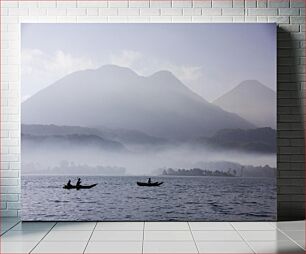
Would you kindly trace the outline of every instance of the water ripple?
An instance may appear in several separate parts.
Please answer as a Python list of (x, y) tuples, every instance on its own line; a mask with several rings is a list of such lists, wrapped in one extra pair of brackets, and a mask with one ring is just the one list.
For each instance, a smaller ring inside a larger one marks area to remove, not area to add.
[(150, 220), (182, 221), (186, 220), (203, 221), (217, 220), (221, 221), (254, 220), (276, 220), (276, 179), (258, 178), (224, 178), (220, 177), (210, 178), (188, 177), (164, 177), (154, 178), (154, 180), (165, 182), (161, 187), (152, 188), (138, 187), (135, 182), (144, 180), (143, 177), (120, 177), (82, 176), (83, 183), (99, 183), (95, 188), (88, 190), (65, 190), (61, 187), (67, 180), (67, 176), (22, 176), (22, 216), (24, 220), (114, 220)]

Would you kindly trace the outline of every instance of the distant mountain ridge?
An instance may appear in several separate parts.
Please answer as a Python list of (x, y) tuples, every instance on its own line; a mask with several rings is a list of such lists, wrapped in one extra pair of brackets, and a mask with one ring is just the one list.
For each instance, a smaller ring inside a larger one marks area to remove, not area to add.
[(270, 153), (271, 154), (276, 153), (276, 130), (267, 127), (265, 128), (260, 128), (247, 130), (235, 129), (226, 129), (218, 131), (215, 135), (209, 138), (204, 137), (197, 139), (198, 144), (204, 145), (208, 145), (215, 148), (221, 149), (240, 150), (246, 152)]
[(44, 89), (22, 103), (22, 124), (48, 124), (91, 127), (102, 126), (112, 129), (126, 129), (143, 132), (156, 137), (178, 139), (187, 139), (202, 136), (210, 135), (223, 128), (232, 128), (249, 129), (255, 126), (236, 114), (228, 112), (208, 102), (193, 92), (168, 71), (160, 71), (148, 77), (139, 76), (130, 69), (111, 65), (107, 65), (95, 70), (89, 70), (72, 73)]
[(105, 139), (112, 141), (123, 143), (142, 144), (164, 144), (167, 140), (156, 137), (148, 135), (145, 133), (138, 131), (122, 129), (115, 130), (109, 129), (102, 127), (93, 128), (76, 126), (68, 126), (46, 125), (28, 125), (22, 124), (21, 129), (22, 134), (26, 135), (39, 136), (46, 136), (79, 135), (86, 135), (84, 136), (93, 135)]
[(221, 108), (230, 112), (235, 113), (250, 122), (259, 127), (270, 127), (274, 129), (276, 128), (276, 92), (262, 84), (256, 80), (247, 80), (242, 82), (237, 86), (233, 89), (217, 99), (213, 103)]
[(106, 149), (109, 143), (111, 149), (120, 149), (125, 148), (129, 149), (130, 145), (138, 145), (143, 148), (165, 148), (170, 147), (174, 148), (178, 145), (187, 144), (193, 146), (201, 147), (205, 146), (219, 150), (240, 150), (245, 152), (276, 153), (276, 130), (267, 127), (247, 130), (239, 129), (224, 129), (217, 131), (212, 137), (199, 137), (181, 142), (175, 142), (157, 137), (150, 136), (142, 132), (120, 129), (122, 130), (113, 130), (100, 127), (100, 129), (76, 126), (37, 125), (26, 125), (22, 124), (21, 133), (22, 131), (22, 141), (27, 143), (29, 141), (47, 145), (48, 141), (51, 145), (56, 141), (62, 144), (67, 144), (79, 146), (84, 145)]
[(95, 135), (76, 134), (64, 135), (51, 135), (41, 136), (26, 134), (22, 134), (22, 146), (25, 147), (29, 146), (30, 147), (36, 147), (40, 149), (43, 147), (58, 147), (62, 149), (67, 148), (67, 149), (76, 148), (85, 148), (87, 147), (100, 149), (108, 151), (118, 151), (116, 152), (124, 151), (128, 151), (122, 144), (118, 142), (105, 139)]

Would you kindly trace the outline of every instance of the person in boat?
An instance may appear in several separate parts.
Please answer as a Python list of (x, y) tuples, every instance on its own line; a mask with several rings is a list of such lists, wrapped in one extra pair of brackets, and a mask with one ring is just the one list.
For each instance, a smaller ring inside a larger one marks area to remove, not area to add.
[(148, 184), (151, 184), (151, 178), (148, 179)]
[(67, 184), (68, 188), (69, 187), (73, 186), (71, 185), (71, 181), (70, 178)]
[(78, 180), (76, 184), (77, 187), (81, 185), (81, 179), (79, 177)]

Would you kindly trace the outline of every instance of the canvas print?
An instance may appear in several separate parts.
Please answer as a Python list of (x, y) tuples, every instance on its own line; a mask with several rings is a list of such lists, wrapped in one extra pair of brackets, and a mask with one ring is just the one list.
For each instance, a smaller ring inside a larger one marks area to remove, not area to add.
[(21, 108), (22, 168), (22, 220), (95, 221), (271, 221), (276, 219), (276, 24), (133, 24), (22, 24), (21, 40), (22, 68)]

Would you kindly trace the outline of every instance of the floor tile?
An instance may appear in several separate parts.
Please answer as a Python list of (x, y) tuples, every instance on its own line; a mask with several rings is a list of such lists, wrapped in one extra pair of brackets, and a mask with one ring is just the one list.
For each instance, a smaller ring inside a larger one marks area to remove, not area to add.
[(194, 242), (144, 242), (143, 251), (143, 253), (151, 253), (149, 254), (155, 253), (153, 254), (162, 253), (173, 253), (171, 254), (187, 253), (189, 254), (198, 253)]
[(10, 231), (1, 236), (1, 241), (4, 242), (4, 241), (9, 242), (31, 242), (40, 241), (47, 233), (48, 232), (34, 231)]
[(54, 227), (52, 230), (53, 231), (66, 231), (79, 230), (83, 230), (88, 231), (93, 230), (96, 224), (96, 222), (58, 222)]
[(84, 241), (88, 241), (91, 235), (92, 231), (50, 231), (43, 240), (44, 241), (52, 242), (50, 241), (57, 242), (62, 242), (66, 241), (71, 242), (76, 242), (80, 241), (80, 242)]
[(289, 236), (289, 237), (303, 248), (305, 248), (305, 231), (303, 230), (292, 230), (290, 231), (282, 231), (285, 235)]
[(305, 240), (305, 231), (303, 230), (291, 230), (289, 231), (281, 231), (285, 234), (288, 235), (291, 239), (296, 240)]
[(1, 245), (1, 249), (0, 253), (28, 253), (36, 246), (37, 242), (2, 242)]
[(244, 242), (242, 241), (240, 242), (198, 242), (196, 243), (200, 253), (253, 253), (252, 249)]
[(284, 253), (289, 254), (300, 253), (304, 253), (304, 250), (292, 242), (290, 241), (267, 241), (263, 242), (248, 242), (253, 249), (254, 249), (256, 253)]
[(144, 229), (147, 230), (190, 230), (190, 229), (187, 222), (145, 222), (145, 225)]
[(295, 242), (302, 248), (305, 250), (306, 249), (305, 244), (305, 240), (296, 240)]
[(95, 230), (141, 230), (139, 231), (143, 230), (144, 224), (144, 222), (99, 222), (96, 227)]
[(89, 242), (89, 243), (86, 249), (85, 253), (133, 253), (137, 254), (138, 253), (142, 253), (142, 242)]
[(285, 221), (283, 222), (278, 222), (276, 223), (276, 227), (282, 230), (305, 230), (305, 221)]
[(9, 230), (19, 223), (18, 220), (16, 223), (16, 221), (14, 222), (1, 222), (0, 226), (1, 232), (1, 234)]
[(19, 222), (20, 222), (20, 218), (12, 217), (4, 217), (0, 218), (0, 220), (1, 225), (4, 223), (11, 223), (15, 224)]
[(239, 231), (239, 232), (243, 238), (247, 241), (275, 241), (290, 240), (284, 234), (277, 230), (272, 230), (274, 231)]
[(72, 253), (76, 254), (79, 253), (83, 253), (84, 250), (87, 244), (87, 242), (40, 242), (37, 247), (36, 247), (32, 253), (53, 253), (51, 254), (58, 253)]
[(143, 231), (94, 231), (90, 240), (91, 241), (97, 241), (95, 242), (104, 241), (142, 241), (143, 239)]
[(8, 231), (8, 229), (6, 228), (1, 228), (0, 232), (0, 236), (1, 235)]
[(267, 222), (235, 222), (231, 223), (236, 230), (262, 230), (275, 230), (275, 228), (271, 223)]
[(206, 231), (207, 230), (217, 230), (222, 231), (220, 230), (228, 231), (235, 230), (232, 225), (228, 222), (189, 222), (189, 223), (191, 230), (202, 230)]
[(9, 225), (5, 224), (6, 225), (2, 225), (0, 226), (1, 230), (1, 234), (5, 233), (5, 232), (10, 230), (14, 225), (10, 225), (9, 223)]
[(197, 241), (243, 241), (243, 240), (236, 231), (192, 231), (193, 236), (196, 242)]
[(20, 222), (14, 227), (10, 230), (17, 231), (48, 231), (56, 224), (53, 222)]
[(193, 241), (192, 235), (190, 231), (167, 231), (163, 230), (165, 231), (145, 231), (144, 234), (144, 240), (147, 241)]
[(275, 222), (269, 222), (274, 229), (277, 229), (277, 222), (273, 221)]
[(10, 228), (18, 224), (19, 223), (21, 222), (3, 222), (0, 224), (1, 228), (6, 227), (6, 228)]

